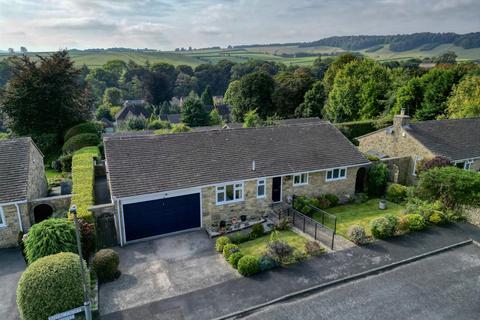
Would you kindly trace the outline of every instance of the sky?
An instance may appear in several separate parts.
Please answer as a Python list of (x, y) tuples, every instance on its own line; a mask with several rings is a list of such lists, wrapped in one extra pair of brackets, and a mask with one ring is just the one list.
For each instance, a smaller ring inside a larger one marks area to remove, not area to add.
[(26, 46), (29, 51), (49, 51), (63, 48), (74, 49), (121, 47), (171, 50), (177, 47), (192, 47), (197, 48), (215, 46), (313, 41), (330, 36), (369, 34), (392, 34), (422, 32), (451, 32), (464, 33), (480, 31), (480, 0), (283, 0), (114, 0), (0, 0), (0, 51), (11, 47), (18, 51), (20, 46)]

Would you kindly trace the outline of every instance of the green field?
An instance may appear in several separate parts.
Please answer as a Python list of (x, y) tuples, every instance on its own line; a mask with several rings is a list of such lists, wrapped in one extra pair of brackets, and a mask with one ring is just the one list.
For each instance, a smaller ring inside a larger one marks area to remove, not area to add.
[[(147, 60), (151, 63), (164, 62), (174, 65), (186, 64), (193, 67), (205, 63), (216, 63), (224, 59), (239, 63), (248, 61), (250, 59), (281, 62), (290, 65), (311, 65), (316, 58), (315, 56), (294, 58), (295, 57), (280, 57), (282, 53), (294, 54), (299, 52), (319, 54), (337, 54), (345, 51), (341, 48), (322, 46), (317, 47), (299, 48), (298, 46), (288, 45), (280, 46), (260, 46), (245, 48), (232, 49), (200, 50), (177, 52), (143, 51), (121, 52), (105, 50), (96, 52), (84, 51), (71, 51), (71, 56), (75, 62), (79, 66), (84, 64), (92, 68), (100, 67), (108, 61), (118, 59), (125, 61), (132, 60), (140, 64), (144, 64)], [(475, 60), (480, 59), (480, 48), (466, 49), (449, 44), (445, 44), (437, 47), (432, 50), (424, 51), (418, 49), (400, 52), (393, 52), (389, 50), (388, 45), (374, 52), (368, 52), (365, 50), (358, 51), (361, 53), (379, 61), (404, 60), (411, 58), (421, 58), (437, 56), (448, 51), (455, 51), (459, 60)], [(0, 53), (0, 61), (9, 55), (5, 53)], [(39, 55), (45, 55), (48, 53), (28, 53), (32, 56)]]

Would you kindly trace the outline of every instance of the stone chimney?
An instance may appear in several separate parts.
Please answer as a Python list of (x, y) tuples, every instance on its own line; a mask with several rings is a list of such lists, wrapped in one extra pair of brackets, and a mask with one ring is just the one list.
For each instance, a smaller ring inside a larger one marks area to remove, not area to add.
[(409, 125), (410, 121), (410, 116), (409, 116), (405, 114), (405, 110), (403, 107), (400, 112), (400, 115), (395, 115), (393, 121), (393, 125), (395, 128), (399, 128), (404, 127)]

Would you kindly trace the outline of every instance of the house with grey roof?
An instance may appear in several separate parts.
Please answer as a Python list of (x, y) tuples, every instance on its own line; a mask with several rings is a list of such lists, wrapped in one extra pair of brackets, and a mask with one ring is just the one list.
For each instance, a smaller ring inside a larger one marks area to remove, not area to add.
[(18, 138), (18, 139), (0, 140), (0, 248), (16, 246), (17, 240), (18, 232), (28, 230), (35, 218), (30, 215), (31, 203), (32, 200), (46, 196), (48, 187), (44, 171), (43, 155), (34, 143), (31, 138)]
[(112, 199), (115, 203), (118, 237), (122, 245), (136, 241), (187, 230), (202, 228), (207, 230), (240, 218), (257, 219), (266, 214), (273, 204), (291, 201), (293, 195), (306, 195), (335, 194), (344, 200), (358, 189), (358, 180), (362, 186), (365, 167), (370, 163), (347, 138), (329, 122), (316, 119), (310, 121), (299, 121), (267, 127), (205, 130), (163, 135), (113, 135), (104, 137), (107, 173)]
[(122, 108), (115, 116), (116, 127), (122, 127), (129, 119), (133, 117), (137, 117), (146, 119), (150, 117), (150, 113), (146, 107), (146, 102), (143, 100), (126, 100)]
[(462, 169), (480, 171), (480, 118), (453, 119), (412, 122), (409, 116), (402, 110), (401, 114), (394, 117), (393, 125), (389, 127), (358, 137), (360, 151), (385, 159), (408, 158), (408, 165), (404, 166), (407, 177), (406, 182), (415, 183), (419, 161), (440, 156), (448, 158), (454, 164)]

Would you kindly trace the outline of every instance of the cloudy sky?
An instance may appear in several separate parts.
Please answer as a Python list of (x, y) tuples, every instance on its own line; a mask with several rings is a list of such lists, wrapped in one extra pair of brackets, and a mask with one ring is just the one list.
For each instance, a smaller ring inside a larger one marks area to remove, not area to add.
[(178, 47), (200, 47), (260, 43), (309, 41), (335, 35), (412, 33), (425, 31), (466, 33), (480, 30), (480, 0), (474, 0), (136, 0), (0, 0), (0, 50), (23, 45), (30, 50), (53, 50), (61, 48), (86, 48), (113, 47), (152, 48), (166, 50)]

